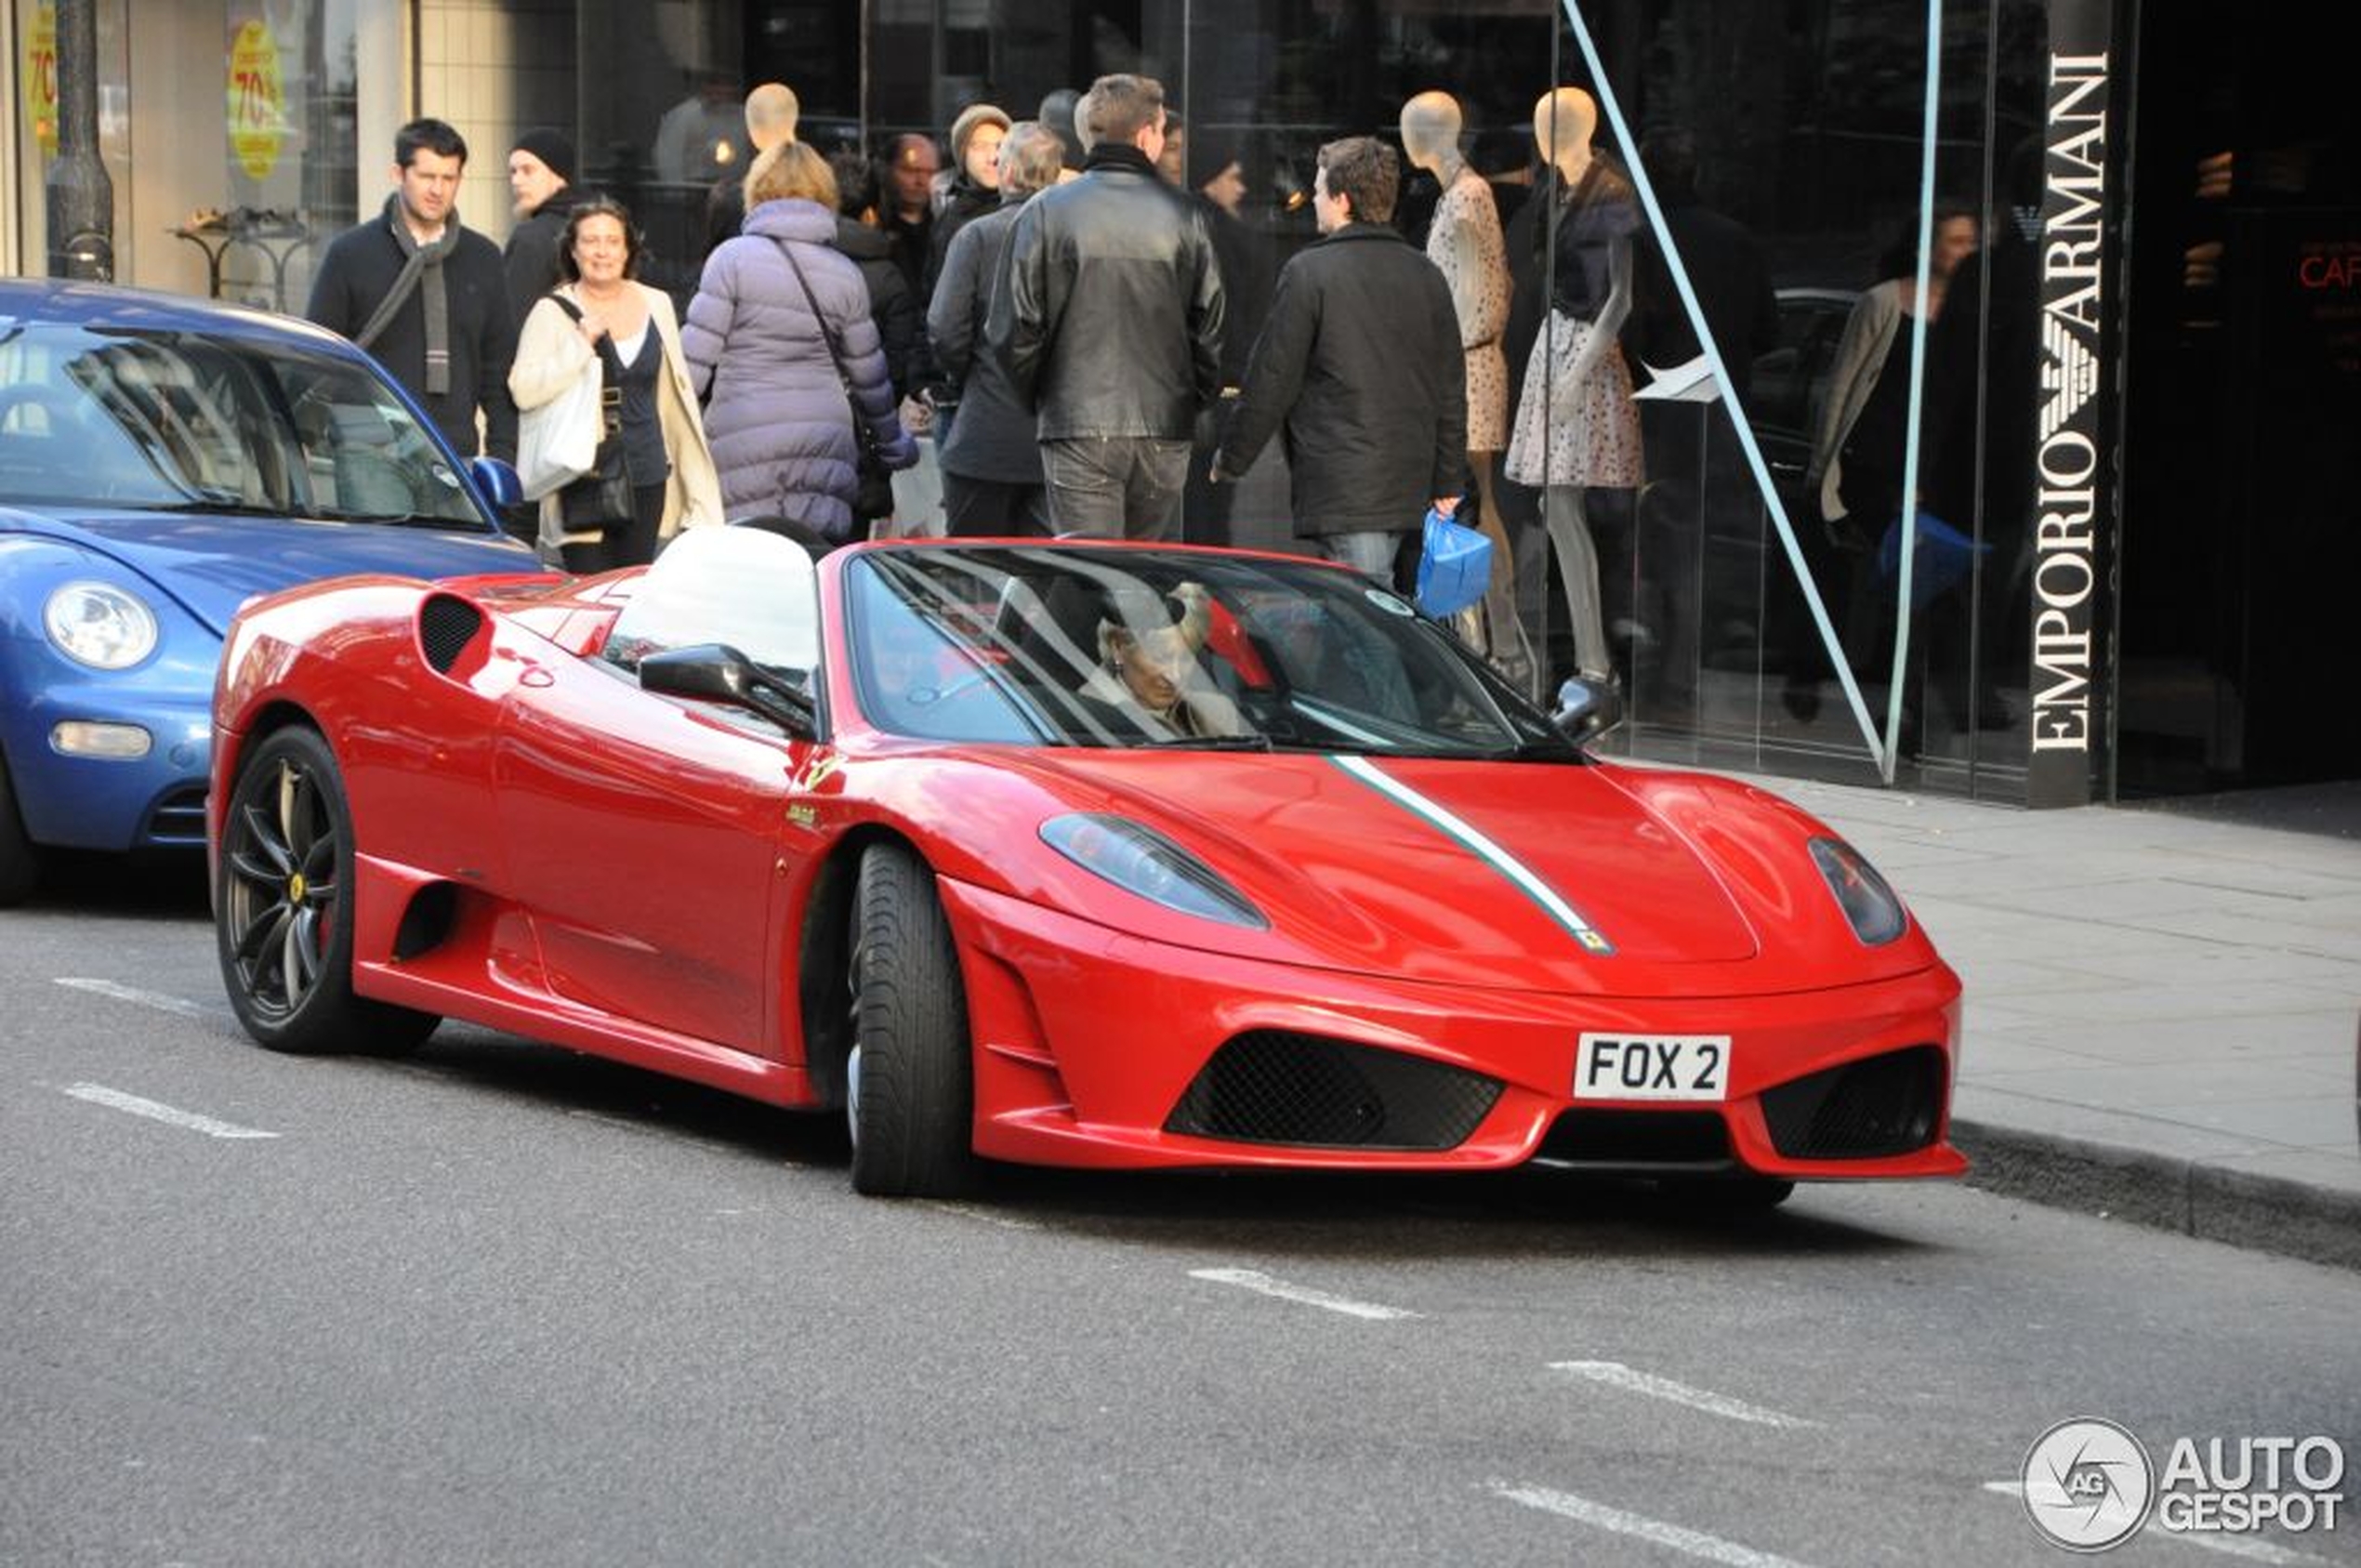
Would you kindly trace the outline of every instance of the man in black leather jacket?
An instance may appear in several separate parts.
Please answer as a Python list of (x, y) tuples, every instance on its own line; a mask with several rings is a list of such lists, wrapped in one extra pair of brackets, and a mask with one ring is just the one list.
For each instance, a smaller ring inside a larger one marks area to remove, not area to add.
[(986, 340), (1019, 396), (1035, 410), (1052, 524), (1059, 533), (1160, 539), (1176, 534), (1196, 415), (1218, 394), (1224, 304), (1220, 272), (1204, 214), (1154, 171), (1165, 119), (1162, 86), (1152, 78), (1120, 74), (1101, 77), (1082, 99), (1075, 120), (1087, 152), (1082, 176), (1036, 195), (1021, 212), (1010, 238), (1009, 265), (987, 317)]

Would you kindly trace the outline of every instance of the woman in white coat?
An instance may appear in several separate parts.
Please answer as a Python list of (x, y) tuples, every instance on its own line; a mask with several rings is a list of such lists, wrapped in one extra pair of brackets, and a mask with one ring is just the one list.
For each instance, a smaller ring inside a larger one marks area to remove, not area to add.
[(540, 539), (545, 554), (560, 556), (569, 573), (587, 573), (646, 563), (679, 529), (724, 521), (717, 473), (681, 345), (674, 308), (666, 294), (635, 281), (640, 245), (626, 207), (602, 195), (575, 205), (560, 244), (560, 286), (534, 305), (523, 324), (508, 383), (521, 417), (558, 400), (601, 355), (602, 342), (614, 351), (605, 362), (605, 408), (614, 415), (602, 430), (601, 465), (619, 461), (628, 481), (630, 515), (594, 524), (568, 520), (561, 491), (542, 497)]

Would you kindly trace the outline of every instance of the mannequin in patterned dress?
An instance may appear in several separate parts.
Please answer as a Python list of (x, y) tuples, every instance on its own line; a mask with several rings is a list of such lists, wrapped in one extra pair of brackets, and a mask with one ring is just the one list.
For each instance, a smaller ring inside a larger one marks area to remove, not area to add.
[(1642, 222), (1633, 192), (1620, 172), (1592, 154), (1597, 112), (1589, 93), (1562, 86), (1537, 101), (1534, 122), (1537, 147), (1548, 165), (1540, 218), (1555, 229), (1554, 273), (1545, 281), (1550, 309), (1532, 349), (1510, 436), (1505, 470), (1510, 480), (1544, 490), (1544, 517), (1566, 594), (1580, 678), (1597, 686), (1616, 679), (1601, 606), (1598, 557), (1586, 517), (1585, 494), (1594, 488), (1636, 488), (1642, 478), (1641, 438), (1631, 376), (1616, 339), (1632, 297), (1632, 236)]
[(1489, 182), (1470, 167), (1459, 147), (1464, 117), (1457, 100), (1442, 91), (1426, 91), (1408, 100), (1399, 113), (1403, 146), (1411, 164), (1434, 175), (1443, 190), (1428, 232), (1426, 252), (1449, 284), (1464, 352), (1468, 422), (1468, 459), (1479, 499), (1478, 524), (1494, 543), (1490, 589), (1481, 605), (1463, 612), (1457, 626), (1463, 639), (1491, 658), (1513, 685), (1529, 685), (1533, 659), (1513, 603), (1514, 573), (1510, 542), (1501, 521), (1494, 486), (1495, 463), (1507, 439), (1507, 364), (1500, 342), (1509, 310), (1511, 288), (1500, 223)]

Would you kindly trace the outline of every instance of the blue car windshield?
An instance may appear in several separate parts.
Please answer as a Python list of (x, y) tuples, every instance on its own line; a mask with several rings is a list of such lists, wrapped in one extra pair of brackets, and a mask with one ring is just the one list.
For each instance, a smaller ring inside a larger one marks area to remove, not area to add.
[(1328, 752), (1577, 760), (1582, 755), (1541, 712), (1439, 626), (1389, 589), (1341, 569), (1286, 559), (1065, 543), (1055, 546), (930, 546), (867, 551), (847, 564), (845, 613), (862, 712), (877, 728), (917, 738), (1036, 745)]
[(0, 336), (0, 503), (208, 511), (334, 520), (441, 524), (481, 530), (487, 523), (449, 459), (379, 373), (364, 363), (296, 344), (204, 333), (50, 323), (28, 325)]

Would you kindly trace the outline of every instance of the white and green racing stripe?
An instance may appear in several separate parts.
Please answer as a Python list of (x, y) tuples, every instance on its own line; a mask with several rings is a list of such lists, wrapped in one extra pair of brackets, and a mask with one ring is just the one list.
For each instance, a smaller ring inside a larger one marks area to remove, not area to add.
[(1607, 956), (1615, 952), (1614, 944), (1566, 900), (1508, 850), (1446, 808), (1385, 772), (1369, 758), (1349, 755), (1331, 755), (1327, 760), (1438, 830), (1495, 869), (1575, 938), (1587, 953)]

